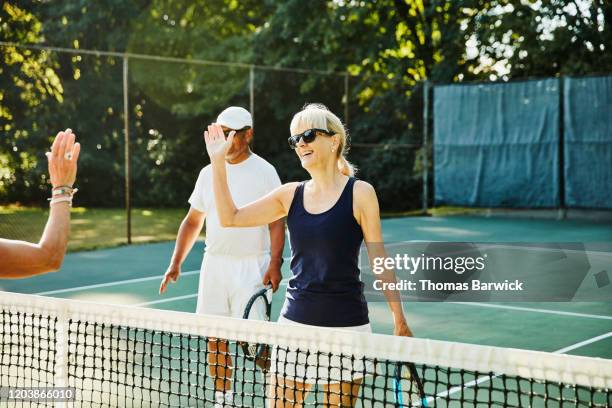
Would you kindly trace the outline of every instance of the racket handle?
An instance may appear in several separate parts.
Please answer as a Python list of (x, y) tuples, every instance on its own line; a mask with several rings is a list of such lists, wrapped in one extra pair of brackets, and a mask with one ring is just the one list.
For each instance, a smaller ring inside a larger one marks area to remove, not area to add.
[(396, 378), (393, 379), (394, 384), (394, 388), (396, 400), (397, 404), (401, 407), (404, 406), (402, 393), (400, 381)]

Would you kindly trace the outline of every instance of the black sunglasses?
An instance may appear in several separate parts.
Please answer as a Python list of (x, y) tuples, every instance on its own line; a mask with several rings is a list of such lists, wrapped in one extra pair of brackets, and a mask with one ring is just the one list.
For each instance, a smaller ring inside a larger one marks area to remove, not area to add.
[(306, 131), (300, 134), (290, 136), (288, 139), (288, 142), (291, 149), (296, 149), (301, 139), (306, 143), (310, 143), (314, 141), (316, 137), (318, 132), (322, 133), (328, 136), (332, 136), (336, 133), (323, 129), (313, 128)]
[(237, 132), (235, 133), (237, 134), (243, 131), (250, 129), (250, 126), (246, 126), (238, 130), (232, 129), (223, 130), (223, 132), (226, 140), (228, 138), (230, 133), (233, 131)]

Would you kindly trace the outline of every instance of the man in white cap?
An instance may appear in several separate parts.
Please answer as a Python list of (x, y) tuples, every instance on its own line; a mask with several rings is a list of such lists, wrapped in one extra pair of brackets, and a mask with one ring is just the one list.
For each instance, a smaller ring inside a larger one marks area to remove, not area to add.
[[(179, 229), (172, 259), (160, 286), (160, 294), (164, 292), (170, 280), (176, 282), (181, 272), (181, 265), (200, 233), (206, 218), (206, 247), (201, 269), (196, 313), (202, 313), (241, 318), (247, 303), (251, 296), (265, 285), (271, 284), (276, 292), (281, 279), (282, 254), (285, 240), (283, 220), (276, 221), (267, 227), (237, 228), (224, 228), (220, 224), (215, 206), (211, 166), (207, 165), (201, 170), (189, 202), (191, 206)], [(227, 137), (232, 130), (236, 132), (233, 142), (226, 155), (226, 166), (230, 190), (235, 203), (240, 206), (245, 205), (262, 197), (281, 185), (278, 174), (272, 165), (250, 150), (249, 145), (253, 138), (252, 119), (249, 111), (240, 107), (228, 107), (218, 116), (216, 123), (221, 125)], [(231, 389), (232, 363), (227, 343), (220, 341), (209, 342), (209, 354), (210, 374), (215, 380), (215, 407), (221, 407), (234, 404)], [(251, 318), (265, 319), (265, 309), (251, 310)]]

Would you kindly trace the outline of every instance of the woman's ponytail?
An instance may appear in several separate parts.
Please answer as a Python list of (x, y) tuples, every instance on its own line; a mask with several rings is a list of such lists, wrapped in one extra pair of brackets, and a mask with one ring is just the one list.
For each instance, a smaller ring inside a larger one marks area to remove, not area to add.
[(338, 167), (341, 173), (347, 176), (352, 177), (355, 175), (356, 171), (356, 167), (345, 158), (344, 153), (341, 153), (339, 157), (338, 158)]

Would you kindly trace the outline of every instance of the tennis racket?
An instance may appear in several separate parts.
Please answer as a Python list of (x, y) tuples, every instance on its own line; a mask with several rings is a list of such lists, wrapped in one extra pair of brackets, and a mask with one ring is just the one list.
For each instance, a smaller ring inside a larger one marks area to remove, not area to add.
[[(270, 348), (268, 345), (260, 344), (253, 344), (245, 342), (239, 342), (245, 356), (249, 360), (254, 361), (257, 366), (264, 372), (268, 372), (270, 368)], [(254, 308), (263, 307), (265, 311), (265, 320), (269, 322), (271, 313), (271, 302), (268, 297), (268, 291), (272, 289), (272, 285), (268, 285), (254, 294), (249, 300), (245, 308), (243, 316), (244, 319), (249, 319), (251, 312)]]
[(427, 407), (428, 405), (426, 394), (425, 395), (423, 384), (418, 374), (416, 367), (413, 363), (405, 362), (398, 362), (395, 367), (394, 380), (394, 391), (396, 402), (396, 406), (400, 407), (417, 406)]

